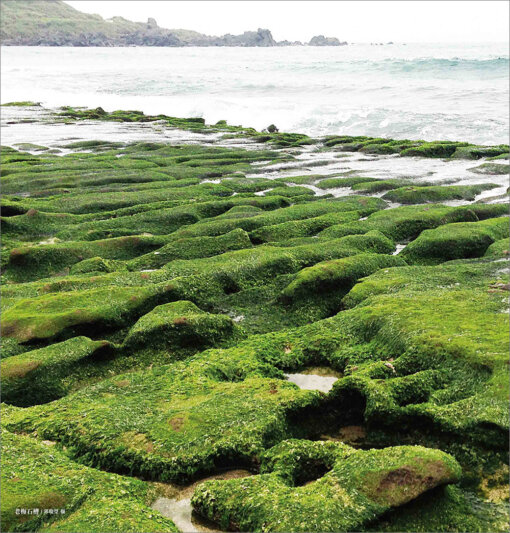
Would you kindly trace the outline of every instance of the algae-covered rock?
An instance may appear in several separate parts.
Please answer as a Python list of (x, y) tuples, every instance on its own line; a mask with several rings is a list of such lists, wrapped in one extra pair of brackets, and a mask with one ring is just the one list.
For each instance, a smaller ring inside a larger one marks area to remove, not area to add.
[(485, 190), (489, 190), (498, 186), (497, 185), (488, 183), (489, 184), (467, 185), (437, 186), (422, 186), (418, 187), (414, 186), (403, 187), (394, 189), (385, 194), (382, 198), (395, 202), (405, 204), (413, 204), (430, 202), (431, 203), (455, 200), (474, 200), (476, 196)]
[(326, 228), (333, 225), (357, 220), (360, 215), (358, 211), (346, 211), (348, 212), (331, 213), (302, 220), (291, 221), (273, 225), (265, 226), (255, 230), (250, 233), (250, 239), (255, 243), (269, 242), (286, 240), (291, 238), (315, 235)]
[(75, 337), (66, 341), (4, 359), (1, 363), (2, 391), (2, 398), (4, 402), (20, 406), (25, 406), (48, 402), (65, 395), (71, 388), (68, 377), (79, 369), (88, 376), (93, 375), (95, 367), (101, 376), (101, 363), (111, 355), (112, 349), (111, 345), (105, 341), (93, 341), (85, 337)]
[[(58, 441), (69, 447), (69, 451), (83, 462), (118, 472), (124, 472), (162, 481), (186, 481), (201, 473), (208, 473), (225, 464), (251, 465), (264, 449), (299, 431), (297, 412), (318, 406), (321, 396), (318, 392), (300, 390), (293, 384), (281, 379), (282, 375), (276, 368), (250, 353), (240, 351), (210, 350), (189, 360), (115, 376), (51, 403), (17, 411), (4, 419), (7, 428), (16, 431), (37, 431), (41, 438)], [(90, 415), (83, 417), (85, 411)]]
[(0, 105), (3, 107), (39, 107), (42, 105), (38, 102), (30, 101), (12, 101), (14, 102), (10, 102), (2, 104)]
[(319, 233), (319, 237), (340, 237), (353, 234), (363, 234), (371, 230), (377, 230), (388, 237), (397, 241), (402, 241), (416, 238), (423, 230), (433, 228), (451, 222), (468, 222), (501, 215), (507, 213), (508, 207), (502, 204), (487, 205), (481, 204), (473, 204), (469, 206), (456, 208), (433, 204), (428, 206), (404, 206), (392, 209), (378, 211), (368, 216), (366, 220), (345, 224), (332, 226)]
[(16, 303), (3, 314), (3, 336), (11, 337), (21, 342), (52, 338), (81, 329), (85, 330), (99, 327), (103, 330), (124, 325), (135, 316), (142, 314), (153, 306), (165, 292), (165, 287), (120, 287), (100, 288), (81, 291), (75, 291), (49, 294), (31, 299), (22, 299)]
[(384, 180), (380, 180), (373, 181), (367, 182), (363, 182), (353, 185), (353, 190), (359, 191), (367, 193), (374, 193), (387, 190), (396, 189), (407, 186), (415, 185), (415, 187), (424, 186), (430, 185), (426, 182), (414, 184), (411, 180), (399, 179), (388, 179)]
[(153, 237), (146, 235), (129, 236), (84, 242), (69, 241), (65, 242), (52, 242), (57, 240), (42, 241), (36, 245), (27, 246), (22, 245), (13, 247), (7, 257), (7, 262), (4, 272), (8, 278), (19, 282), (30, 281), (47, 277), (69, 273), (74, 274), (93, 272), (110, 272), (127, 269), (120, 261), (128, 260), (158, 248), (164, 243), (161, 238)]
[(178, 238), (155, 251), (141, 256), (129, 262), (128, 265), (131, 270), (142, 269), (151, 269), (158, 268), (173, 260), (180, 259), (190, 259), (208, 257), (229, 251), (247, 248), (251, 248), (251, 242), (247, 233), (241, 229), (235, 229), (225, 234), (212, 237), (207, 236), (192, 238)]
[(236, 327), (231, 318), (225, 315), (217, 315), (204, 312), (191, 302), (185, 301), (178, 301), (158, 306), (138, 320), (130, 330), (124, 342), (127, 347), (133, 347), (138, 346), (154, 348), (163, 346), (168, 347), (182, 346), (198, 348), (202, 348), (227, 341), (236, 333)]
[(382, 363), (357, 363), (345, 372), (346, 377), (334, 385), (332, 393), (337, 394), (341, 402), (352, 402), (353, 397), (363, 408), (365, 422), (383, 426), (401, 425), (403, 431), (425, 427), (429, 432), (437, 428), (472, 442), (479, 442), (492, 449), (504, 449), (507, 445), (507, 395), (502, 385), (507, 371), (508, 340), (503, 324), (507, 321), (505, 287), (508, 279), (496, 262), (460, 262), (431, 267), (405, 267), (381, 271), (360, 282), (344, 300), (345, 304), (357, 306), (344, 315), (358, 333), (390, 351), (394, 360), (389, 366)]
[(510, 241), (507, 237), (496, 241), (488, 247), (484, 255), (484, 256), (489, 257), (497, 257), (508, 258), (510, 255)]
[(54, 442), (45, 441), (41, 443), (30, 437), (15, 435), (3, 429), (2, 434), (2, 487), (1, 514), (3, 531), (84, 531), (96, 533), (124, 531), (133, 533), (143, 531), (178, 532), (172, 521), (152, 510), (146, 503), (152, 497), (148, 484), (136, 479), (110, 474), (78, 464), (70, 460), (60, 449), (56, 449)]
[(480, 159), (485, 157), (490, 158), (508, 157), (508, 145), (492, 146), (476, 146), (468, 145), (470, 146), (458, 147), (452, 156), (452, 158), (467, 159)]
[(373, 273), (381, 268), (398, 266), (402, 266), (406, 264), (404, 260), (395, 256), (380, 254), (370, 254), (366, 253), (340, 259), (320, 263), (299, 272), (296, 277), (282, 292), (282, 298), (286, 301), (294, 301), (309, 298), (315, 295), (333, 291), (346, 293), (355, 283), (358, 279)]
[(125, 263), (121, 261), (108, 259), (104, 259), (100, 257), (95, 257), (81, 261), (73, 266), (70, 271), (71, 275), (88, 273), (107, 272), (105, 273), (120, 271), (127, 271), (127, 267)]
[(441, 142), (428, 142), (416, 147), (407, 148), (400, 152), (400, 156), (416, 156), (436, 158), (447, 158), (453, 155), (459, 147), (467, 146), (467, 143)]
[(496, 241), (504, 238), (508, 238), (510, 231), (508, 218), (504, 217), (474, 222), (447, 224), (436, 229), (423, 231), (418, 238), (407, 246), (400, 254), (403, 258), (411, 262), (426, 264), (431, 264), (448, 260), (483, 256), (490, 245)]
[(500, 175), (509, 174), (510, 170), (510, 164), (504, 164), (488, 162), (475, 167), (468, 169), (472, 172), (479, 174), (492, 175)]
[[(221, 527), (243, 531), (358, 531), (391, 508), (405, 504), (434, 487), (457, 482), (462, 471), (454, 459), (443, 452), (426, 448), (405, 446), (375, 450), (356, 450), (343, 444), (286, 441), (267, 451), (262, 460), (261, 475), (239, 480), (217, 481), (207, 482), (198, 487), (192, 499), (193, 508), (202, 515), (218, 523)], [(319, 473), (319, 464), (325, 472)]]
[[(249, 468), (254, 477), (201, 486), (196, 497), (197, 509), (226, 527), (269, 531), (504, 531), (504, 519), (479, 496), (500, 502), (508, 450), (508, 277), (504, 262), (508, 247), (508, 205), (484, 193), (478, 203), (469, 203), (493, 183), (467, 184), (461, 172), (475, 163), (461, 161), (508, 157), (508, 146), (478, 146), (465, 143), (340, 136), (313, 139), (299, 134), (258, 132), (253, 129), (145, 113), (64, 108), (59, 121), (92, 120), (132, 123), (156, 122), (151, 130), (178, 128), (193, 131), (193, 143), (80, 141), (63, 144), (60, 155), (32, 146), (2, 147), (2, 360), (3, 424), (21, 444), (8, 457), (19, 456), (2, 485), (9, 530), (81, 531), (173, 531), (173, 525), (145, 507), (153, 496), (144, 481), (121, 481), (106, 470), (157, 482), (167, 496), (174, 490), (164, 482), (183, 483), (229, 468)], [(11, 515), (9, 509), (30, 504), (41, 506), (38, 484), (72, 498), (65, 515), (34, 522), (33, 515)], [(328, 391), (300, 389), (288, 376), (293, 373), (313, 374), (325, 366), (337, 379)], [(447, 161), (405, 161), (391, 154), (443, 158)], [(443, 486), (459, 478), (458, 466), (445, 452), (455, 457), (464, 468), (460, 486)], [(384, 192), (390, 201), (420, 203), (398, 207), (379, 198)], [(360, 176), (362, 169), (373, 169), (375, 178)], [(48, 460), (40, 476), (38, 459)], [(432, 203), (452, 200), (458, 207)], [(70, 458), (95, 469), (75, 465)]]
[(468, 531), (478, 532), (487, 531), (504, 533), (509, 530), (509, 515), (507, 503), (494, 503), (452, 484), (429, 492), (406, 505), (393, 510), (372, 524), (366, 531), (400, 532), (404, 531), (426, 533), (433, 531), (446, 531), (460, 533)]

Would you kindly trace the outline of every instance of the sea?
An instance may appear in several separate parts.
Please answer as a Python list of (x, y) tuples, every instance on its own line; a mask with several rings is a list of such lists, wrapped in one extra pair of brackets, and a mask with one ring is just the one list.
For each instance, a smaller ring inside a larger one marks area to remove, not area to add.
[(482, 144), (508, 143), (509, 127), (509, 43), (456, 44), (423, 43), (351, 44), (339, 47), (197, 48), (130, 47), (126, 48), (1, 47), (1, 102), (32, 100), (52, 109), (64, 105), (95, 107), (100, 106), (109, 112), (118, 109), (137, 109), (149, 114), (164, 114), (180, 117), (202, 117), (209, 123), (225, 120), (234, 125), (250, 126), (260, 130), (274, 123), (281, 131), (305, 133), (314, 136), (337, 134), (432, 140), (459, 140)]

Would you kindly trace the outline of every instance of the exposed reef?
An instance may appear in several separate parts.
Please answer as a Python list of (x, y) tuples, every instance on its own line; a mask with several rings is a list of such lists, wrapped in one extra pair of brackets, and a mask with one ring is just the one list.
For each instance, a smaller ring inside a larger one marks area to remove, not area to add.
[(339, 136), (316, 139), (300, 134), (259, 132), (251, 128), (140, 112), (66, 107), (43, 115), (35, 102), (15, 102), (11, 108), (72, 131), (78, 125), (121, 123), (134, 132), (140, 124), (157, 123), (166, 135), (144, 141), (82, 137), (48, 142), (30, 139), (18, 146), (1, 146), (2, 214), (2, 531), (165, 532), (203, 530), (316, 532), (329, 531), (508, 531), (508, 296), (509, 218), (505, 164), (492, 159), (508, 157), (508, 146), (477, 146), (466, 143), (397, 140)]

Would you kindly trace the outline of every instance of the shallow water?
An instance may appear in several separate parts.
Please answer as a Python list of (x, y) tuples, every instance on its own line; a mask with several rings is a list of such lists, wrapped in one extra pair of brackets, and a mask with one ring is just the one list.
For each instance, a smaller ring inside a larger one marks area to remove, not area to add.
[(340, 47), (212, 48), (180, 48), (136, 47), (132, 48), (2, 47), (2, 101), (33, 100), (51, 106), (72, 105), (101, 106), (108, 111), (119, 109), (138, 109), (148, 113), (163, 113), (174, 116), (203, 116), (209, 124), (224, 118), (234, 125), (252, 126), (260, 130), (273, 123), (283, 131), (294, 131), (315, 135), (336, 134), (382, 136), (395, 138), (463, 140), (476, 143), (493, 144), (506, 143), (508, 136), (508, 49), (506, 43), (454, 44), (427, 43), (413, 44), (396, 43), (385, 47), (356, 44)]
[[(364, 154), (356, 152), (348, 153), (349, 157), (332, 161), (328, 159), (324, 165), (307, 168), (306, 161), (315, 162), (318, 154), (304, 150), (298, 157), (303, 164), (302, 168), (296, 169), (292, 163), (264, 166), (262, 172), (255, 174), (248, 174), (247, 177), (262, 177), (272, 179), (295, 176), (320, 174), (324, 176), (340, 173), (384, 179), (409, 179), (417, 183), (430, 183), (434, 185), (448, 184), (449, 185), (493, 183), (498, 185), (497, 189), (482, 192), (474, 201), (504, 194), (509, 184), (508, 174), (494, 175), (485, 175), (477, 174), (469, 170), (482, 164), (485, 160), (481, 159), (477, 161), (457, 159), (450, 160), (416, 157), (402, 157), (398, 155), (379, 155), (369, 158)], [(300, 185), (310, 189), (320, 196), (327, 194), (331, 194), (336, 197), (360, 193), (348, 188), (341, 188), (321, 189), (311, 184)], [(472, 202), (465, 200), (459, 200), (450, 205), (465, 205)], [(371, 196), (382, 196), (388, 191), (384, 191)], [(320, 153), (321, 159), (325, 159), (325, 153)], [(500, 162), (507, 164), (507, 159)], [(294, 168), (288, 169), (288, 165)]]
[(249, 471), (241, 469), (236, 469), (222, 472), (218, 474), (202, 479), (186, 486), (181, 486), (170, 484), (156, 484), (160, 492), (164, 494), (156, 499), (152, 504), (152, 508), (158, 511), (164, 516), (170, 518), (183, 533), (216, 532), (222, 531), (217, 526), (202, 518), (194, 512), (191, 504), (191, 498), (197, 486), (206, 481), (211, 480), (223, 480), (247, 477), (253, 474)]
[(396, 244), (396, 248), (392, 255), (397, 255), (408, 245), (406, 244)]
[(327, 367), (314, 367), (303, 370), (301, 373), (292, 373), (284, 374), (287, 380), (295, 384), (300, 388), (306, 390), (318, 390), (325, 393), (329, 392), (332, 388), (334, 384), (342, 375), (339, 373)]
[[(497, 188), (480, 192), (474, 201), (485, 200), (488, 204), (508, 201), (509, 174), (491, 175), (474, 173), (472, 169), (482, 164), (485, 160), (440, 159), (415, 157), (402, 157), (398, 155), (369, 155), (357, 152), (317, 152), (317, 144), (296, 149), (281, 150), (296, 158), (292, 161), (274, 164), (262, 163), (257, 166), (257, 172), (247, 174), (247, 178), (263, 178), (272, 179), (308, 175), (321, 175), (319, 179), (333, 175), (362, 176), (384, 179), (398, 178), (409, 179), (418, 184), (429, 183), (435, 185), (462, 185), (492, 183), (497, 184)], [(1, 111), (2, 145), (14, 146), (18, 143), (31, 143), (61, 150), (60, 156), (75, 150), (61, 148), (67, 144), (80, 140), (98, 140), (120, 142), (166, 142), (172, 144), (210, 144), (229, 147), (235, 146), (250, 149), (263, 149), (268, 147), (244, 138), (222, 139), (223, 133), (197, 133), (170, 127), (160, 123), (120, 123), (94, 120), (65, 123), (55, 121), (55, 117), (50, 110), (42, 108), (3, 107)], [(347, 187), (321, 189), (312, 183), (297, 185), (310, 189), (317, 196), (331, 195), (337, 197), (361, 194)], [(467, 199), (441, 202), (450, 206), (460, 206), (473, 203)], [(269, 188), (254, 194), (261, 197), (273, 189)], [(370, 194), (381, 198), (387, 191)], [(401, 205), (394, 202), (387, 202), (390, 208)], [(508, 160), (502, 160), (499, 164), (508, 164)], [(287, 184), (294, 185), (289, 178)], [(40, 154), (45, 152), (31, 151)], [(219, 180), (203, 180), (213, 182)]]
[(324, 434), (320, 436), (320, 440), (332, 441), (345, 443), (355, 447), (360, 446), (363, 442), (366, 436), (366, 428), (361, 425), (350, 425), (341, 427), (333, 431), (329, 434)]
[[(138, 123), (122, 123), (110, 121), (87, 120), (68, 123), (60, 121), (47, 109), (35, 107), (28, 108), (18, 107), (1, 107), (2, 144), (12, 145), (19, 143), (31, 143), (45, 146), (51, 148), (60, 148), (64, 145), (78, 141), (97, 140), (116, 142), (138, 142), (142, 141), (169, 142), (176, 144), (183, 144), (208, 143), (218, 139), (222, 134), (211, 133), (207, 134), (198, 133), (169, 127), (158, 122)], [(63, 150), (62, 155), (71, 151)], [(23, 122), (23, 120), (30, 120), (36, 122)]]

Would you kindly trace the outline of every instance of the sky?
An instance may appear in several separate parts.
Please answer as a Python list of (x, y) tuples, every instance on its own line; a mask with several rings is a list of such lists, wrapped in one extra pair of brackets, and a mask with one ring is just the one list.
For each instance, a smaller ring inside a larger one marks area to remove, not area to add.
[(353, 42), (509, 42), (509, 4), (506, 0), (492, 1), (484, 0), (458, 1), (434, 0), (420, 1), (347, 1), (343, 0), (321, 1), (268, 0), (264, 1), (241, 0), (223, 1), (200, 0), (186, 1), (162, 0), (158, 1), (122, 0), (66, 1), (80, 11), (99, 14), (105, 18), (121, 16), (130, 20), (145, 22), (149, 16), (155, 19), (160, 27), (175, 29), (189, 29), (212, 35), (237, 34), (260, 27), (270, 29), (275, 40), (296, 40), (307, 41), (314, 35), (322, 34)]

